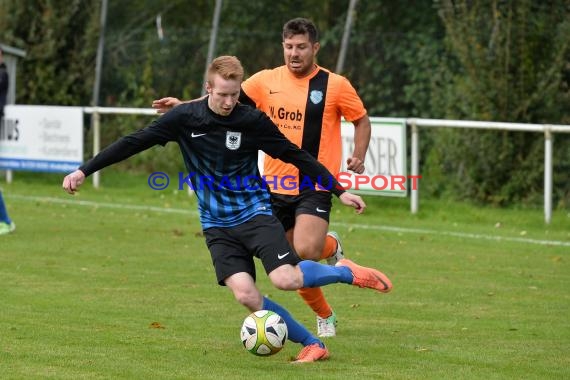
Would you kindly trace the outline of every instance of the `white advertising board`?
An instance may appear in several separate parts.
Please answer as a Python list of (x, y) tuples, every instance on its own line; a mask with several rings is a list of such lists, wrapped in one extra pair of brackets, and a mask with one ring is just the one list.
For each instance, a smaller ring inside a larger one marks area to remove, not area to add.
[(83, 160), (83, 111), (80, 107), (44, 106), (8, 105), (4, 109), (5, 115), (0, 127), (0, 169), (19, 171), (56, 172), (69, 172), (78, 168)]
[(361, 175), (357, 175), (347, 170), (346, 159), (351, 156), (354, 148), (354, 127), (352, 123), (343, 120), (341, 124), (341, 134), (343, 150), (343, 159), (338, 180), (345, 188), (355, 192), (377, 195), (396, 196), (406, 197), (408, 188), (408, 182), (406, 158), (407, 153), (406, 142), (406, 119), (371, 117), (371, 137), (368, 150), (365, 159), (365, 171)]

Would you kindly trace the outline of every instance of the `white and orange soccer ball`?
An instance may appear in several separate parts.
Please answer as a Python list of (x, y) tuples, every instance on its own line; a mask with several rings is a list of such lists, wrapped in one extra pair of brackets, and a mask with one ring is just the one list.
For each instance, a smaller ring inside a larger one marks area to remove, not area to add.
[(288, 336), (288, 331), (287, 326), (283, 318), (274, 312), (266, 310), (261, 310), (253, 313), (246, 317), (242, 325), (241, 332), (241, 340), (246, 350), (255, 355), (262, 356), (269, 356), (277, 353), (283, 348)]

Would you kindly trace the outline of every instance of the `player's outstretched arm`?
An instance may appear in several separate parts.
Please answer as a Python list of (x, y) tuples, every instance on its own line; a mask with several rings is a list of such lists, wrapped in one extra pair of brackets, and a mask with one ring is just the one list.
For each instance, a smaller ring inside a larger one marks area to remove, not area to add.
[(85, 174), (80, 170), (76, 170), (65, 177), (62, 184), (63, 188), (66, 192), (70, 194), (74, 194), (85, 180)]
[(167, 97), (159, 99), (153, 101), (152, 106), (153, 108), (157, 109), (157, 113), (162, 114), (167, 112), (173, 108), (181, 104), (186, 103), (197, 101), (204, 99), (207, 95), (202, 96), (202, 97), (185, 101), (179, 99), (174, 97)]
[(177, 98), (173, 97), (167, 97), (159, 99), (153, 100), (152, 104), (152, 108), (155, 108), (157, 111), (157, 113), (162, 114), (167, 112), (176, 106), (183, 103), (182, 101)]
[(364, 212), (366, 205), (362, 198), (360, 196), (347, 192), (343, 192), (339, 197), (339, 199), (344, 205), (349, 206), (355, 208), (356, 212), (356, 213), (360, 214)]

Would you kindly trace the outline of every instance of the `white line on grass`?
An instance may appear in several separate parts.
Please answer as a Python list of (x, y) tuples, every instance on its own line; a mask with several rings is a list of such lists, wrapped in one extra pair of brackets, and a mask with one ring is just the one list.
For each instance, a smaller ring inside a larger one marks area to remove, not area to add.
[(497, 236), (489, 235), (476, 234), (461, 232), (440, 231), (425, 229), (405, 228), (389, 226), (353, 224), (341, 223), (330, 223), (333, 225), (337, 225), (349, 228), (349, 227), (393, 232), (402, 233), (410, 233), (432, 235), (439, 235), (463, 238), (491, 240), (496, 241), (503, 241), (527, 243), (543, 245), (570, 246), (570, 242), (551, 240), (543, 240), (526, 238)]
[(6, 194), (5, 197), (10, 198), (31, 201), (53, 203), (76, 205), (94, 207), (100, 207), (116, 209), (136, 210), (143, 211), (149, 211), (167, 213), (198, 215), (197, 210), (176, 209), (172, 208), (148, 206), (123, 204), (118, 203), (98, 202), (73, 199), (67, 199), (51, 197), (43, 197)]
[[(441, 231), (425, 229), (408, 228), (391, 226), (339, 223), (334, 222), (330, 224), (347, 228), (359, 228), (373, 230), (401, 233), (406, 233), (449, 236), (461, 238), (466, 238), (480, 240), (504, 241), (544, 245), (565, 246), (570, 247), (570, 242), (551, 240), (545, 240), (515, 237), (510, 237), (476, 234), (461, 232)], [(19, 199), (29, 201), (56, 203), (84, 206), (145, 211), (150, 211), (162, 213), (171, 213), (197, 215), (197, 210), (191, 210), (161, 207), (134, 205), (115, 203), (87, 201), (74, 199), (66, 199), (51, 197), (42, 197), (7, 194), (7, 198)]]

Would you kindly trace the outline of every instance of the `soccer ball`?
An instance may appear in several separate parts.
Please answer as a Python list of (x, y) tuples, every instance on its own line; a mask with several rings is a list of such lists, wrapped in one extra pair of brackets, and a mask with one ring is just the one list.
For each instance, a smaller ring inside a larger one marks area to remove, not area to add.
[(282, 349), (287, 339), (288, 333), (287, 325), (281, 316), (269, 310), (261, 310), (253, 313), (246, 317), (242, 325), (241, 332), (241, 339), (244, 346), (250, 353), (260, 356), (269, 356), (277, 353)]

